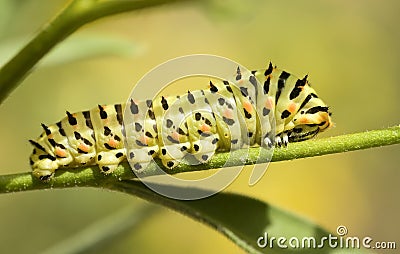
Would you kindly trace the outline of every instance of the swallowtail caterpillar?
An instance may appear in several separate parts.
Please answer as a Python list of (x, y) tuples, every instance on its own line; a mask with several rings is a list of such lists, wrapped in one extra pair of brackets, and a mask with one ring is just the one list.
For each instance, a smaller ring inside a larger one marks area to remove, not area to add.
[[(246, 146), (260, 145), (264, 147), (285, 146), (290, 142), (296, 142), (309, 139), (332, 125), (328, 107), (318, 96), (307, 80), (307, 75), (303, 78), (299, 78), (269, 63), (266, 69), (243, 73), (238, 69), (233, 81), (223, 80), (209, 84), (209, 89), (192, 91), (179, 96), (160, 96), (153, 100), (137, 101), (132, 99), (126, 104), (100, 105), (90, 110), (74, 113), (67, 112), (67, 116), (57, 123), (47, 126), (42, 124), (44, 131), (37, 140), (29, 140), (34, 147), (30, 160), (34, 175), (45, 182), (52, 177), (59, 167), (76, 167), (84, 165), (98, 165), (102, 172), (109, 174), (127, 157), (133, 164), (132, 171), (142, 172), (154, 157), (159, 157), (165, 167), (171, 169), (178, 165), (181, 158), (188, 154), (195, 157), (200, 163), (206, 163), (216, 151), (239, 149)], [(126, 106), (133, 120), (130, 133), (125, 133), (123, 110)], [(129, 142), (125, 142), (129, 136)]]

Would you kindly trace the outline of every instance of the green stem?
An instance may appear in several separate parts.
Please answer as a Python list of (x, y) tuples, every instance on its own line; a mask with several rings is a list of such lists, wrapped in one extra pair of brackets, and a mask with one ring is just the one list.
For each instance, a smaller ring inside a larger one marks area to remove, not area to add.
[[(131, 179), (135, 177), (131, 171), (129, 164), (124, 161), (110, 176), (103, 175), (96, 166), (68, 169), (58, 169), (55, 176), (49, 183), (44, 183), (33, 177), (30, 172), (0, 176), (0, 193), (56, 188), (83, 187), (99, 187), (112, 189), (112, 186), (117, 182), (127, 179)], [(344, 135), (329, 138), (312, 140), (289, 144), (288, 148), (283, 148), (275, 149), (273, 154), (272, 161), (281, 161), (339, 153), (396, 144), (400, 144), (400, 126), (396, 126), (384, 129)], [(171, 174), (227, 167), (226, 162), (230, 156), (229, 152), (215, 154), (209, 163), (196, 166), (192, 166), (183, 164), (179, 165)], [(260, 148), (250, 148), (246, 162), (247, 165), (266, 162), (262, 160), (264, 149), (259, 157), (260, 152)], [(234, 151), (233, 161), (228, 166), (241, 166), (243, 163), (241, 158), (246, 157), (247, 151), (245, 150)], [(151, 164), (147, 170), (148, 175), (154, 174), (155, 170), (155, 164)]]
[(56, 45), (82, 26), (98, 19), (115, 14), (156, 6), (169, 3), (180, 2), (187, 2), (190, 0), (162, 0), (110, 1), (88, 0), (74, 0), (58, 15), (48, 24), (44, 26), (40, 32), (21, 50), (8, 62), (0, 69), (0, 105), (26, 76), (36, 63)]

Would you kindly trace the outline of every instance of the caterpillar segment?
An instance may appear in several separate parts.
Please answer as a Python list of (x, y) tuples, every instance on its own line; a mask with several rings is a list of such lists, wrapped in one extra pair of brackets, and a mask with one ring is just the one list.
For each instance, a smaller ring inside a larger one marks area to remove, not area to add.
[[(207, 163), (216, 152), (234, 150), (256, 145), (268, 148), (275, 146), (286, 146), (291, 142), (297, 142), (312, 138), (332, 125), (329, 109), (309, 84), (307, 77), (299, 78), (270, 64), (264, 69), (245, 73), (238, 67), (232, 80), (224, 80), (210, 83), (208, 89), (191, 91), (178, 96), (163, 96), (150, 100), (138, 101), (131, 99), (126, 104), (100, 105), (88, 111), (67, 114), (61, 121), (49, 126), (42, 124), (43, 132), (36, 140), (29, 140), (34, 147), (30, 160), (34, 175), (44, 181), (50, 179), (59, 167), (78, 167), (84, 165), (97, 165), (104, 174), (111, 174), (123, 159), (128, 159), (134, 172), (142, 172), (156, 156), (167, 169), (173, 169), (185, 158), (189, 158), (192, 164)], [(123, 112), (128, 115), (129, 123), (123, 121)]]
[(122, 113), (122, 108), (121, 104), (117, 104), (113, 105), (107, 105), (103, 106), (99, 105), (90, 111), (90, 115), (95, 117), (91, 117), (94, 130), (99, 130), (94, 132), (96, 142), (96, 163), (104, 174), (108, 174), (114, 171), (118, 165), (125, 157), (125, 150), (122, 129), (121, 127), (123, 122)]
[(245, 126), (247, 128), (241, 128), (242, 132), (242, 137), (245, 137), (245, 143), (242, 147), (248, 147), (253, 145), (257, 143), (259, 144), (257, 134), (257, 121), (256, 98), (256, 89), (253, 84), (249, 82), (248, 73), (242, 73), (238, 66), (234, 84), (230, 85), (232, 89), (241, 117), (239, 117), (240, 122), (241, 126)]
[(217, 149), (218, 145), (219, 136), (217, 132), (216, 121), (215, 115), (205, 94), (210, 92), (209, 91), (199, 90), (188, 92), (186, 96), (189, 103), (184, 103), (183, 108), (185, 112), (190, 112), (187, 121), (189, 135), (189, 139), (191, 144), (191, 155), (196, 159), (190, 163), (196, 165), (196, 161), (200, 163), (206, 163), (214, 154)]
[(215, 117), (218, 137), (218, 141), (217, 144), (220, 151), (236, 150), (242, 147), (243, 143), (241, 126), (239, 122), (239, 118), (238, 111), (235, 99), (232, 95), (231, 83), (227, 82), (229, 81), (218, 82), (214, 84), (210, 80), (209, 89), (205, 90), (205, 96), (208, 102), (211, 107), (214, 114), (212, 115)]
[[(152, 100), (140, 101), (135, 102), (132, 98), (128, 104), (131, 120), (129, 124), (132, 126), (124, 126), (124, 137), (126, 137), (125, 142), (127, 152), (128, 160), (134, 161), (136, 162), (132, 165), (132, 169), (136, 172), (142, 172), (159, 152), (158, 139), (158, 129), (155, 114), (153, 108), (153, 104)], [(126, 134), (126, 129), (132, 130)]]
[(159, 157), (166, 168), (171, 169), (177, 166), (182, 158), (186, 155), (187, 151), (191, 149), (191, 144), (189, 138), (189, 133), (186, 115), (191, 113), (185, 107), (185, 110), (182, 106), (187, 99), (187, 95), (181, 95), (183, 96), (160, 97), (162, 98), (154, 101), (154, 110), (157, 121), (157, 127), (159, 131), (159, 138), (160, 152)]

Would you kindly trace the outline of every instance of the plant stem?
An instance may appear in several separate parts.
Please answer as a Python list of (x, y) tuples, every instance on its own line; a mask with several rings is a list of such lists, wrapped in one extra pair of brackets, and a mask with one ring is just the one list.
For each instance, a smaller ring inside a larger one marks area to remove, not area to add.
[[(0, 193), (56, 188), (83, 187), (97, 187), (108, 188), (117, 182), (122, 180), (135, 178), (128, 163), (124, 162), (110, 175), (103, 175), (96, 166), (77, 168), (58, 169), (55, 176), (49, 183), (44, 183), (33, 177), (30, 172), (0, 176)], [(280, 148), (275, 150), (271, 161), (281, 161), (346, 152), (396, 144), (400, 144), (400, 126), (397, 126), (384, 129), (344, 135), (289, 144), (288, 148)], [(171, 174), (227, 167), (225, 164), (230, 155), (229, 152), (215, 154), (209, 163), (195, 166), (181, 164), (172, 171)], [(261, 152), (260, 158), (260, 148), (250, 148), (247, 159), (245, 164), (249, 165), (266, 162), (261, 159), (265, 150)], [(234, 152), (234, 160), (228, 166), (238, 166), (243, 165), (242, 158), (247, 156), (247, 150), (238, 150)], [(151, 164), (146, 170), (148, 175), (155, 174), (156, 164)], [(157, 165), (161, 167), (159, 161)]]
[(190, 0), (147, 0), (125, 1), (109, 1), (87, 0), (73, 0), (67, 7), (48, 24), (44, 26), (34, 38), (8, 62), (0, 69), (0, 105), (8, 96), (28, 74), (35, 64), (56, 45), (82, 26), (98, 19), (115, 14), (171, 3), (178, 2), (187, 2)]

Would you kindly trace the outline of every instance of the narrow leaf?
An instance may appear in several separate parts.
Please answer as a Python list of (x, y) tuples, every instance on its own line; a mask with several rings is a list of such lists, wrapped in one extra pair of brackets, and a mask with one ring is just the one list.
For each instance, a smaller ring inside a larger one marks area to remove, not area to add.
[[(48, 67), (70, 63), (76, 61), (102, 56), (119, 56), (128, 57), (137, 52), (137, 46), (126, 40), (108, 36), (93, 34), (95, 35), (87, 35), (73, 36), (65, 41), (65, 42), (59, 45), (52, 51), (42, 59), (39, 65), (41, 67)], [(15, 39), (8, 40), (0, 44), (0, 67), (23, 45), (24, 41), (19, 38), (13, 38)]]
[[(192, 201), (183, 201), (166, 198), (157, 194), (146, 187), (140, 182), (135, 180), (128, 180), (119, 182), (107, 188), (143, 198), (150, 201), (163, 205), (206, 224), (220, 232), (249, 253), (270, 253), (274, 254), (283, 253), (323, 253), (336, 254), (344, 251), (339, 248), (330, 247), (328, 241), (320, 242), (326, 237), (335, 237), (336, 235), (325, 230), (318, 226), (314, 223), (256, 199), (236, 194), (221, 192), (213, 196), (203, 199)], [(276, 242), (279, 237), (284, 237), (287, 241), (281, 244), (288, 246), (287, 248), (279, 247)], [(347, 253), (368, 253), (363, 249), (351, 249), (345, 249)], [(175, 188), (175, 191), (194, 191), (187, 188), (168, 186), (168, 188)], [(289, 244), (289, 240), (294, 237), (299, 240), (298, 247), (295, 241), (293, 245)], [(271, 237), (275, 237), (275, 240), (271, 240)], [(306, 247), (303, 248), (303, 240)], [(267, 242), (264, 241), (268, 238)]]
[(138, 227), (147, 220), (151, 219), (153, 214), (161, 210), (155, 206), (146, 205), (139, 207), (129, 206), (122, 209), (101, 220), (100, 220), (76, 233), (70, 237), (58, 242), (41, 253), (42, 254), (50, 254), (54, 253), (63, 254), (68, 254), (87, 253), (90, 251), (100, 250), (105, 245), (112, 242), (120, 237), (125, 233), (130, 231)]

